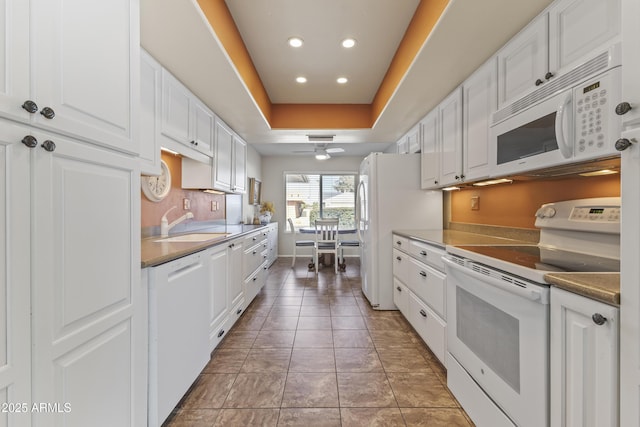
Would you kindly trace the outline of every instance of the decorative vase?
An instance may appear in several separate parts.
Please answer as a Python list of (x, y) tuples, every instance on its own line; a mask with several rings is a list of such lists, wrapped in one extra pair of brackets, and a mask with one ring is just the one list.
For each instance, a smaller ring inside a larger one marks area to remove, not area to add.
[(262, 214), (261, 214), (259, 218), (261, 224), (265, 225), (269, 223), (271, 219), (271, 214), (270, 212), (266, 212)]

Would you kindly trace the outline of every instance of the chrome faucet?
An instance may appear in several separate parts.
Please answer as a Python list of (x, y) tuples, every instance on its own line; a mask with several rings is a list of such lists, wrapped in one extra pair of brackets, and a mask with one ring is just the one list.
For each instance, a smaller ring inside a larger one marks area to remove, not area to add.
[(167, 214), (178, 206), (174, 206), (167, 210), (164, 214), (161, 219), (161, 237), (168, 237), (169, 230), (181, 222), (187, 219), (190, 219), (194, 217), (192, 212), (188, 212), (184, 215), (178, 218), (172, 222), (168, 224)]

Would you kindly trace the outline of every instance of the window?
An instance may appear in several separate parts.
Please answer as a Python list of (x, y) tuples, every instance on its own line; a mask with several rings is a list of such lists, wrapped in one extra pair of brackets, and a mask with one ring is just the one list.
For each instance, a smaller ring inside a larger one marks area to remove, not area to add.
[(285, 178), (286, 186), (286, 217), (292, 219), (296, 228), (313, 226), (317, 218), (339, 218), (339, 228), (355, 228), (355, 188), (356, 174), (320, 174), (286, 173)]

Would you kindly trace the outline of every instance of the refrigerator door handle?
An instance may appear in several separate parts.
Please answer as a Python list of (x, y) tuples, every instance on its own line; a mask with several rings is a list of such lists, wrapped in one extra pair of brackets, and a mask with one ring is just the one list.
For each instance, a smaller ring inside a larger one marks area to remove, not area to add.
[(361, 210), (362, 212), (361, 199), (362, 192), (364, 189), (364, 181), (360, 181), (356, 190), (356, 210), (355, 214), (356, 220), (356, 233), (358, 241), (359, 241), (361, 245), (363, 241), (361, 233)]

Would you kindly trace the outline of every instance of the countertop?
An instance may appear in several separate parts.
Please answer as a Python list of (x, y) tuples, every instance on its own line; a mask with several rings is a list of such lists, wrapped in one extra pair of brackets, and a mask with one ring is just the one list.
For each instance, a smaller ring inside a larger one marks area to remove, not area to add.
[(616, 306), (620, 305), (620, 273), (551, 273), (545, 275), (545, 280), (554, 286), (592, 299)]
[(455, 246), (456, 245), (469, 245), (500, 244), (530, 244), (530, 242), (525, 242), (511, 239), (496, 237), (480, 234), (454, 230), (394, 230), (393, 233), (399, 235), (417, 240), (440, 247), (445, 249), (447, 245)]
[[(566, 273), (550, 273), (545, 275), (545, 280), (553, 286), (596, 300), (619, 307), (620, 301), (620, 273)], [(460, 245), (511, 244), (517, 243), (530, 244), (532, 243), (504, 238), (500, 238), (486, 235), (454, 230), (394, 230), (393, 233), (434, 245), (445, 249), (447, 245), (454, 246)]]
[[(179, 233), (181, 234), (202, 233), (228, 233), (228, 236), (200, 242), (156, 242), (156, 240), (163, 239), (159, 235), (141, 239), (141, 267), (144, 268), (156, 266), (176, 259), (229, 241), (259, 229), (267, 227), (263, 225), (220, 225), (195, 230), (187, 233)], [(169, 237), (175, 236), (180, 234), (172, 234)]]

